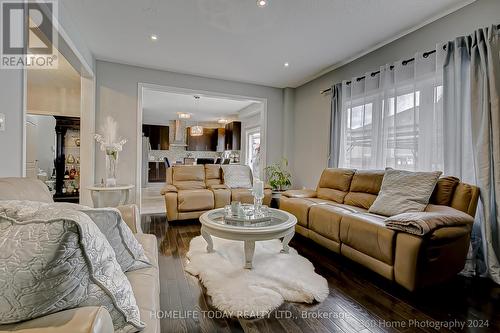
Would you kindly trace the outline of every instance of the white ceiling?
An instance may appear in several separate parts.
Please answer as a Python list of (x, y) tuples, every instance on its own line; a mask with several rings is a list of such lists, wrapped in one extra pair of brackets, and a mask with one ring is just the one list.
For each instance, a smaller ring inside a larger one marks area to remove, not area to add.
[[(472, 0), (268, 0), (269, 4), (264, 8), (259, 8), (254, 0), (178, 0), (174, 1), (156, 0), (61, 0), (73, 19), (96, 58), (160, 69), (280, 87), (296, 87), (329, 67), (342, 62), (391, 39), (443, 14), (458, 8)], [(159, 38), (155, 43), (148, 38), (152, 34), (157, 34)], [(287, 69), (282, 65), (286, 62), (291, 63)]]
[(199, 95), (198, 105), (195, 104), (195, 100), (193, 94), (185, 94), (157, 91), (146, 89), (143, 93), (143, 123), (150, 124), (165, 124), (178, 118), (178, 112), (189, 113), (192, 115), (190, 120), (205, 122), (214, 122), (221, 118), (233, 120), (238, 119), (238, 112), (256, 102), (249, 100), (235, 100)]

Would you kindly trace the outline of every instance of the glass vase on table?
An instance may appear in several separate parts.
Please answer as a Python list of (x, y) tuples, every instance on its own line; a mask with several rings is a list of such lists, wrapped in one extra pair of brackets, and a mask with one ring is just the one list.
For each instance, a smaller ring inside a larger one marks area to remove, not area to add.
[(254, 204), (254, 213), (257, 217), (262, 215), (262, 204), (264, 197), (264, 186), (263, 182), (258, 179), (257, 178), (254, 182), (253, 188)]

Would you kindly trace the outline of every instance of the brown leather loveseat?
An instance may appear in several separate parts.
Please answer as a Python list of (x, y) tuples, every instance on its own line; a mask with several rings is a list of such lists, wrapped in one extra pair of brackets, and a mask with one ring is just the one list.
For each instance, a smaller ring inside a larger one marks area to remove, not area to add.
[[(280, 202), (280, 208), (295, 215), (298, 220), (296, 231), (300, 234), (335, 252), (355, 261), (412, 291), (421, 287), (445, 281), (463, 269), (469, 246), (471, 224), (438, 228), (429, 234), (419, 236), (386, 228), (384, 221), (387, 217), (368, 213), (379, 192), (385, 171), (374, 171), (343, 169), (324, 169), (316, 190), (291, 190), (284, 193)], [(453, 177), (442, 177), (438, 181), (426, 210), (432, 212), (454, 213), (458, 210), (471, 216), (475, 215), (479, 192), (477, 187), (463, 183)]]
[[(167, 169), (166, 186), (162, 189), (161, 193), (165, 198), (167, 219), (170, 221), (178, 220), (195, 219), (205, 212), (215, 208), (221, 208), (233, 201), (239, 201), (243, 203), (253, 203), (253, 196), (250, 189), (244, 188), (230, 188), (224, 184), (224, 179), (220, 165), (216, 164), (207, 164), (205, 165), (191, 165), (173, 166)], [(270, 205), (272, 191), (267, 185), (264, 191), (265, 196), (263, 200), (264, 205)]]

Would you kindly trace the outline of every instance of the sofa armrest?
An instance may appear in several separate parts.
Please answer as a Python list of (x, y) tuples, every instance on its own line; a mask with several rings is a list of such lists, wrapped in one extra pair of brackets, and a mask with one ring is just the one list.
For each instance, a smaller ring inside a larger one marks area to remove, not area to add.
[(305, 189), (301, 190), (288, 190), (282, 193), (282, 197), (283, 196), (291, 198), (315, 198), (317, 194), (315, 190), (309, 189)]
[(165, 195), (165, 194), (170, 192), (177, 193), (178, 191), (177, 187), (176, 187), (173, 185), (169, 184), (167, 185), (161, 189), (160, 193), (162, 194), (160, 195)]
[(0, 332), (16, 331), (26, 333), (65, 333), (69, 332), (76, 333), (113, 333), (114, 331), (112, 320), (108, 311), (103, 307), (81, 307), (58, 312), (34, 319), (14, 324), (4, 325), (0, 325)]
[(131, 205), (126, 205), (117, 207), (123, 219), (132, 231), (134, 233), (142, 233), (141, 222), (140, 216), (137, 205), (133, 204), (129, 204)]
[(396, 282), (411, 291), (430, 285), (446, 281), (454, 276), (463, 269), (465, 263), (470, 242), (470, 237), (471, 225), (464, 225), (462, 226), (449, 226), (437, 229), (432, 234), (424, 236), (415, 235), (402, 232), (398, 232), (396, 236), (394, 267), (394, 278)]
[(433, 231), (428, 237), (430, 241), (434, 244), (438, 244), (447, 242), (452, 241), (456, 239), (462, 238), (466, 236), (470, 236), (472, 228), (471, 225), (464, 225), (460, 226), (449, 226), (440, 228)]

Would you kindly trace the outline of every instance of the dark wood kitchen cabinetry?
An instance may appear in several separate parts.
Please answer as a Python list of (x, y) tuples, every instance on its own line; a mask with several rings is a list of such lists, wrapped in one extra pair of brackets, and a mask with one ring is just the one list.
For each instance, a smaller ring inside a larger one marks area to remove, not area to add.
[(217, 152), (223, 152), (225, 149), (225, 128), (218, 128), (217, 131)]
[(225, 125), (225, 150), (240, 150), (241, 148), (241, 122), (237, 121), (235, 121)]
[(144, 136), (149, 138), (150, 145), (152, 150), (169, 150), (169, 126), (151, 125), (143, 125), (143, 130)]
[(149, 162), (148, 164), (149, 168), (148, 175), (148, 182), (165, 182), (166, 180), (166, 168), (164, 162)]
[(203, 135), (199, 136), (190, 136), (190, 127), (186, 127), (187, 149), (189, 151), (217, 151), (218, 133), (218, 128), (203, 128)]

